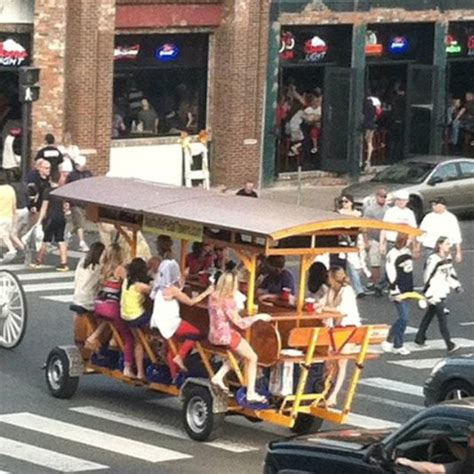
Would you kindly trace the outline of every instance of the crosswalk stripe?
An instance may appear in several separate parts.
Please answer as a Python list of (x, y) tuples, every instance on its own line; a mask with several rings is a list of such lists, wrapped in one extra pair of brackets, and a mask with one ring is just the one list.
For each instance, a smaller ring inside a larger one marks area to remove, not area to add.
[[(7, 265), (0, 264), (0, 270), (16, 271), (29, 269), (28, 268), (28, 267), (23, 264), (5, 264)], [(46, 265), (41, 268), (47, 269), (54, 268), (51, 266)]]
[(68, 294), (66, 295), (46, 296), (42, 296), (41, 299), (46, 300), (64, 303), (72, 303), (73, 299), (73, 294)]
[(69, 279), (74, 278), (74, 273), (76, 273), (72, 271), (66, 272), (60, 272), (54, 271), (56, 272), (52, 272), (30, 273), (17, 275), (20, 281), (37, 281), (41, 280), (62, 279)]
[[(446, 351), (446, 344), (443, 339), (437, 339), (433, 340), (426, 340), (426, 347), (420, 347), (413, 343), (409, 342), (405, 344), (407, 348), (412, 352), (416, 352), (432, 350), (441, 350)], [(474, 347), (474, 340), (467, 339), (463, 338), (453, 338), (452, 341), (456, 344), (461, 347)]]
[[(0, 437), (0, 454), (5, 456), (23, 461), (50, 469), (55, 471), (72, 473), (77, 472), (93, 471), (101, 469), (107, 469), (108, 466), (95, 463), (75, 457), (63, 454), (57, 452), (37, 447), (17, 441)], [(5, 471), (0, 471), (0, 474), (5, 473)]]
[[(158, 433), (167, 436), (180, 439), (189, 439), (185, 433), (179, 429), (144, 419), (126, 415), (91, 406), (70, 408), (70, 410), (76, 412), (130, 426)], [(242, 453), (259, 450), (259, 448), (239, 443), (235, 443), (224, 440), (213, 442), (208, 442), (203, 444), (235, 453)]]
[(396, 428), (400, 426), (400, 424), (394, 422), (356, 414), (351, 412), (348, 417), (347, 424), (355, 427), (367, 429), (375, 429)]
[(360, 380), (358, 384), (377, 388), (381, 388), (385, 390), (422, 397), (423, 395), (422, 387), (415, 385), (384, 378), (373, 377), (375, 378), (368, 378)]
[(33, 284), (28, 284), (23, 286), (24, 291), (27, 293), (33, 293), (53, 291), (64, 290), (69, 290), (74, 289), (74, 282), (72, 281), (70, 282), (49, 283)]
[(474, 325), (474, 322), (464, 322), (459, 324), (462, 326), (469, 326)]
[(417, 328), (411, 326), (407, 326), (405, 331), (405, 335), (407, 335), (416, 334), (418, 330), (417, 329)]
[(397, 365), (410, 368), (419, 370), (423, 370), (432, 369), (438, 362), (442, 360), (442, 358), (428, 358), (426, 359), (414, 359), (392, 360), (388, 361), (389, 364)]
[[(80, 258), (84, 257), (85, 253), (86, 252), (70, 250), (68, 248), (68, 257), (77, 259)], [(59, 251), (55, 249), (50, 253), (53, 255), (59, 256)]]
[(66, 440), (83, 444), (99, 449), (105, 450), (119, 454), (154, 463), (187, 459), (192, 458), (192, 456), (176, 451), (136, 441), (104, 432), (87, 428), (26, 412), (22, 413), (0, 415), (0, 422), (45, 434), (61, 438)]
[(424, 407), (420, 406), (422, 405), (417, 405), (398, 401), (376, 396), (364, 394), (359, 392), (356, 396), (357, 399), (361, 399), (376, 403), (379, 403), (383, 405), (387, 405), (406, 410), (415, 411), (417, 412)]

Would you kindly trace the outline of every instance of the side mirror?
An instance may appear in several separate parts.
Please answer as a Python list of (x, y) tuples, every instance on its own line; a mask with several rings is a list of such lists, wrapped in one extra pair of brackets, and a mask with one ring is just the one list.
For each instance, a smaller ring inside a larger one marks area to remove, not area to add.
[(364, 461), (369, 464), (382, 466), (387, 464), (389, 461), (387, 453), (383, 444), (381, 443), (375, 443), (369, 447), (364, 457)]
[(431, 186), (435, 186), (435, 185), (440, 183), (444, 181), (443, 180), (441, 177), (434, 177), (430, 179), (427, 184)]

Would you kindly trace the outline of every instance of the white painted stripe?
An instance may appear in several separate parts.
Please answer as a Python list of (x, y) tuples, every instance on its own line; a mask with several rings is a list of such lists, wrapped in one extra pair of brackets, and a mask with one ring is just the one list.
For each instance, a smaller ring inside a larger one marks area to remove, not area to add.
[(458, 323), (462, 326), (470, 326), (474, 325), (474, 322), (466, 322), (462, 323)]
[[(85, 254), (85, 252), (70, 250), (68, 248), (68, 252), (67, 253), (69, 258), (82, 258)], [(59, 256), (59, 250), (56, 249), (51, 252), (52, 255), (56, 255)]]
[[(29, 267), (24, 264), (10, 264), (4, 265), (0, 264), (0, 270), (3, 270), (16, 271), (29, 269)], [(48, 269), (53, 268), (52, 266), (48, 266), (46, 265), (41, 268)]]
[(374, 377), (360, 380), (358, 384), (378, 388), (379, 388), (395, 392), (422, 397), (423, 395), (422, 387), (419, 386), (384, 378), (380, 378)]
[(350, 413), (348, 417), (347, 425), (365, 429), (375, 429), (396, 428), (401, 425), (398, 423), (366, 416), (353, 413)]
[(154, 463), (186, 459), (193, 457), (192, 456), (172, 450), (143, 443), (122, 437), (109, 434), (108, 433), (44, 417), (29, 413), (19, 413), (15, 414), (0, 415), (0, 422), (64, 439), (70, 441), (79, 443), (100, 449)]
[[(76, 412), (99, 418), (118, 423), (158, 433), (162, 435), (180, 439), (184, 439), (189, 440), (189, 438), (184, 432), (177, 428), (172, 427), (159, 423), (153, 422), (149, 420), (126, 415), (111, 411), (91, 406), (70, 408), (70, 410)], [(223, 440), (205, 443), (203, 444), (235, 453), (255, 451), (259, 449), (258, 447)]]
[(386, 397), (380, 397), (358, 393), (355, 398), (365, 400), (376, 403), (379, 403), (383, 405), (387, 405), (406, 410), (415, 411), (417, 412), (424, 407), (423, 406), (414, 404), (397, 401), (385, 398)]
[(392, 360), (388, 361), (389, 364), (397, 365), (399, 366), (411, 368), (419, 370), (431, 370), (438, 362), (442, 360), (442, 358), (429, 358), (427, 359), (414, 359)]
[[(437, 339), (433, 340), (426, 340), (426, 347), (420, 347), (415, 344), (410, 342), (406, 343), (406, 347), (412, 352), (417, 352), (431, 350), (441, 350), (446, 351), (446, 345), (443, 339)], [(461, 347), (474, 347), (474, 340), (467, 339), (461, 338), (453, 338), (452, 341)]]
[(72, 281), (70, 282), (50, 283), (32, 284), (28, 284), (23, 286), (24, 291), (27, 293), (34, 293), (52, 291), (65, 290), (69, 290), (74, 289), (74, 282)]
[(64, 272), (60, 272), (54, 271), (56, 272), (45, 272), (37, 273), (19, 274), (18, 277), (21, 281), (38, 281), (42, 280), (61, 279), (69, 279), (74, 278), (75, 271)]
[(405, 331), (405, 335), (407, 335), (416, 334), (418, 330), (417, 328), (411, 326), (407, 326)]
[(40, 297), (40, 299), (58, 302), (65, 303), (72, 303), (73, 301), (73, 294), (69, 294), (67, 295), (47, 296)]
[[(58, 452), (37, 447), (10, 439), (0, 437), (0, 455), (6, 456), (57, 471), (62, 472), (78, 472), (93, 471), (101, 469), (107, 469), (109, 466), (94, 463), (72, 456), (62, 454)], [(0, 474), (6, 472), (0, 470)]]

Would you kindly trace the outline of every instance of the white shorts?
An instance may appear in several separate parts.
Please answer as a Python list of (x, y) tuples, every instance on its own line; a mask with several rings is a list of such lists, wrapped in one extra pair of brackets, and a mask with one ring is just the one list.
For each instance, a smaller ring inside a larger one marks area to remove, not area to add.
[(10, 218), (4, 218), (0, 217), (0, 239), (7, 238), (9, 238), (11, 233), (12, 233), (13, 228), (12, 223), (12, 219)]
[(382, 265), (382, 256), (380, 252), (380, 244), (377, 240), (371, 239), (369, 241), (368, 258), (370, 267), (381, 267)]

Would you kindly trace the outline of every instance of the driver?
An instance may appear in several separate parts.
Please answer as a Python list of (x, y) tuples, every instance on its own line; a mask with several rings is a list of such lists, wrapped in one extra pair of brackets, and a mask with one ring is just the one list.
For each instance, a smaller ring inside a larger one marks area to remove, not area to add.
[[(407, 467), (417, 473), (438, 474), (463, 474), (472, 472), (472, 465), (470, 470), (468, 469), (470, 462), (468, 454), (468, 449), (472, 450), (474, 447), (474, 427), (471, 428), (467, 449), (453, 442), (448, 438), (443, 437), (439, 438), (447, 445), (449, 452), (455, 460), (447, 463), (437, 463), (429, 461), (413, 461), (404, 457), (400, 457), (395, 460), (395, 464)], [(436, 437), (432, 442), (436, 440)]]

